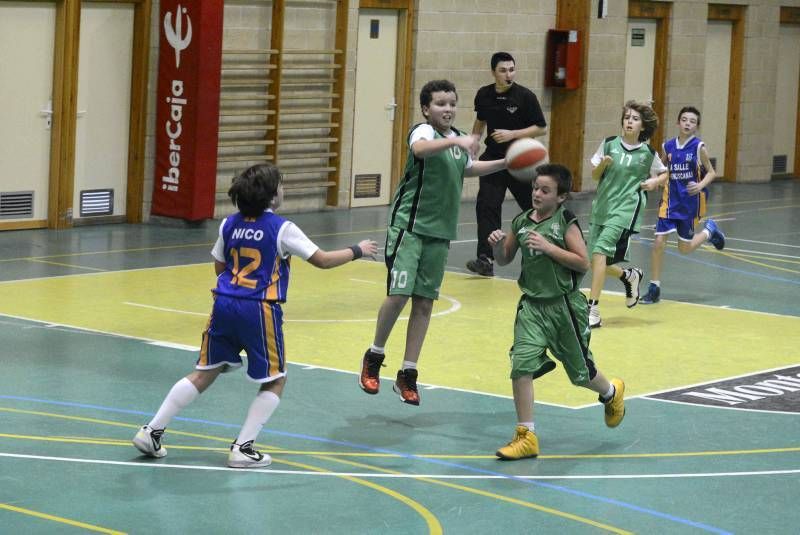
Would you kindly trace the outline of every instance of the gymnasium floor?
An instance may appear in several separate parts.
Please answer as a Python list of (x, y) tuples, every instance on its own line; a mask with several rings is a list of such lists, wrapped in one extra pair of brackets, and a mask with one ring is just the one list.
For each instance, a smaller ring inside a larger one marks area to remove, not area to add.
[[(390, 342), (381, 394), (365, 396), (355, 384), (360, 357), (371, 339), (386, 273), (381, 262), (361, 261), (324, 272), (296, 259), (285, 314), (290, 379), (284, 400), (258, 441), (273, 457), (273, 465), (259, 471), (225, 469), (225, 455), (256, 389), (240, 372), (224, 376), (175, 421), (164, 438), (170, 456), (157, 461), (141, 457), (129, 443), (137, 427), (147, 421), (174, 382), (191, 370), (209, 309), (214, 276), (209, 251), (216, 236), (218, 221), (191, 227), (180, 224), (117, 225), (0, 233), (0, 533), (152, 532), (381, 533), (611, 532), (618, 533), (796, 533), (800, 516), (800, 320), (800, 181), (783, 180), (761, 185), (716, 184), (712, 189), (710, 213), (729, 236), (724, 252), (707, 247), (681, 257), (673, 243), (666, 253), (662, 304), (625, 309), (618, 282), (609, 280), (602, 304), (604, 327), (593, 332), (591, 346), (600, 370), (626, 380), (627, 417), (617, 430), (604, 427), (601, 408), (589, 391), (571, 387), (560, 368), (536, 382), (536, 423), (543, 453), (538, 459), (502, 463), (492, 453), (511, 438), (515, 421), (508, 372), (519, 260), (488, 279), (469, 275), (463, 267), (475, 249), (474, 205), (462, 205), (460, 239), (452, 244), (447, 273), (420, 363), (421, 407), (402, 405), (391, 391), (391, 378), (401, 362), (405, 323), (400, 320)], [(367, 237), (383, 242), (386, 208), (288, 215), (323, 249), (339, 248)], [(632, 261), (648, 272), (652, 226), (634, 240)], [(570, 203), (587, 231), (591, 196), (581, 195)], [(505, 203), (505, 227), (516, 212), (514, 203)], [(656, 222), (653, 198), (645, 224)]]

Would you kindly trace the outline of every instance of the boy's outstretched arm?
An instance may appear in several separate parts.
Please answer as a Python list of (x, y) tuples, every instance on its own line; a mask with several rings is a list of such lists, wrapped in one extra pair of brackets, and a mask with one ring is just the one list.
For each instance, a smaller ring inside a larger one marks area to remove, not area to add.
[(483, 176), (489, 174), (491, 174), (506, 168), (506, 163), (504, 159), (497, 159), (499, 160), (484, 161), (476, 160), (471, 167), (465, 169), (464, 176), (468, 177), (477, 176)]
[(518, 249), (518, 242), (515, 235), (508, 235), (499, 228), (491, 233), (488, 238), (489, 245), (492, 246), (494, 258), (498, 265), (506, 265), (511, 262), (514, 258)]
[(466, 136), (456, 136), (433, 139), (419, 139), (411, 145), (411, 149), (415, 157), (421, 159), (441, 152), (454, 146), (458, 146), (468, 152), (472, 155), (473, 148), (475, 144), (474, 138), (470, 135)]
[(376, 254), (378, 245), (375, 241), (367, 239), (360, 242), (356, 245), (343, 249), (331, 251), (326, 251), (319, 249), (310, 257), (308, 258), (308, 262), (314, 266), (323, 269), (330, 269), (344, 264), (348, 262), (365, 256), (371, 258)]

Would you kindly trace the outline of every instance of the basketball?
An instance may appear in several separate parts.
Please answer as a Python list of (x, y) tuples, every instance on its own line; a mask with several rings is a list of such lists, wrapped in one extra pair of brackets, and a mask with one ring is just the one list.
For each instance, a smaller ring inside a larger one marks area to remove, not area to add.
[(535, 178), (537, 167), (547, 162), (548, 154), (547, 148), (539, 141), (531, 138), (522, 138), (513, 142), (509, 147), (506, 154), (505, 161), (509, 172), (512, 176), (521, 181), (530, 181)]

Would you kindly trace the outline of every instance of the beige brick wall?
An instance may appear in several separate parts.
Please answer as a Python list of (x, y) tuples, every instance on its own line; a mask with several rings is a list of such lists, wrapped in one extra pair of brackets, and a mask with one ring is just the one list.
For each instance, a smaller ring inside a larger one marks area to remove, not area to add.
[[(413, 122), (423, 120), (417, 106), (419, 88), (429, 79), (448, 78), (457, 85), (460, 101), (456, 126), (469, 131), (475, 118), (471, 103), (478, 87), (492, 82), (488, 61), (492, 52), (503, 49), (516, 56), (519, 82), (535, 92), (550, 123), (551, 91), (542, 87), (546, 30), (555, 26), (556, 0), (418, 0), (418, 18), (414, 30), (412, 116)], [(747, 5), (738, 167), (739, 182), (757, 182), (770, 180), (776, 73), (776, 48), (780, 5), (800, 7), (800, 0), (728, 0), (724, 3)], [(628, 14), (627, 0), (609, 0), (609, 17), (602, 19), (595, 18), (598, 0), (593, 0), (589, 39), (583, 179), (584, 189), (595, 189), (588, 160), (603, 138), (618, 133), (623, 93)], [(683, 105), (702, 105), (708, 1), (696, 0), (674, 0), (673, 4), (667, 78), (665, 135), (673, 134), (674, 117)], [(330, 3), (295, 0), (288, 2), (285, 48), (332, 48), (335, 13)], [(269, 42), (272, 2), (257, 0), (226, 1), (224, 19), (224, 48), (266, 48)], [(358, 0), (350, 0), (342, 162), (342, 190), (339, 197), (339, 208), (349, 206), (349, 180), (351, 166)], [(154, 98), (157, 65), (158, 1), (153, 5), (153, 20), (147, 161), (145, 181), (145, 214), (149, 214), (153, 177)], [(289, 211), (324, 209), (324, 197), (319, 194), (288, 197), (284, 208)], [(464, 198), (474, 198), (477, 192), (477, 178), (465, 180)], [(220, 212), (230, 212), (223, 196)]]

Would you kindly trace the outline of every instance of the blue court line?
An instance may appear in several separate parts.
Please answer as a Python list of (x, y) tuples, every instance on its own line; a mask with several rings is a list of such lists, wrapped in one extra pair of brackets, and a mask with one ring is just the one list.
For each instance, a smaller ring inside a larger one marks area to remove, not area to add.
[[(796, 285), (800, 285), (800, 278), (794, 279), (789, 279), (775, 276), (767, 275), (745, 270), (723, 266), (719, 264), (697, 259), (692, 256), (692, 253), (686, 255), (665, 249), (665, 254), (683, 259), (683, 260), (699, 264), (721, 270), (776, 282), (784, 282)], [(641, 244), (646, 244), (648, 249), (652, 249), (652, 244), (648, 241), (638, 237), (634, 240)]]
[[(732, 533), (716, 527), (614, 499), (596, 495), (555, 484), (521, 478), (517, 476), (438, 459), (433, 459), (382, 448), (378, 448), (350, 442), (269, 429), (265, 429), (263, 433), (315, 442), (341, 446), (372, 453), (379, 453), (390, 454), (398, 457), (485, 475), (489, 475), (515, 481), (530, 486), (544, 488), (561, 492), (595, 501), (620, 507), (662, 519), (722, 535), (732, 535)], [(20, 396), (0, 395), (0, 399), (33, 402), (67, 407), (95, 409), (110, 412), (152, 417), (153, 413), (88, 404), (41, 399)], [(175, 417), (174, 420), (197, 423), (228, 428), (240, 428), (241, 424), (230, 424), (209, 420), (179, 417)]]

